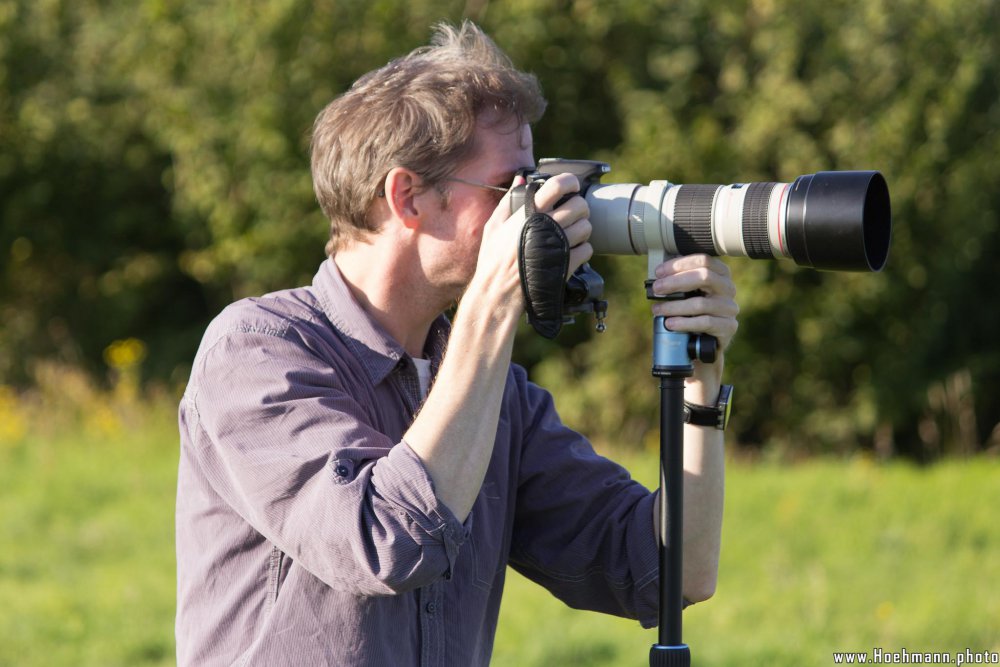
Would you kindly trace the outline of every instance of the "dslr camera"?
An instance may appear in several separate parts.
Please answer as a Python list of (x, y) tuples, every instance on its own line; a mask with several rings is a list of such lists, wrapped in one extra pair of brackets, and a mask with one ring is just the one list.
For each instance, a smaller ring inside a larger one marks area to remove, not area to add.
[[(879, 171), (829, 171), (800, 176), (790, 183), (760, 182), (728, 184), (677, 184), (662, 180), (641, 184), (607, 184), (599, 182), (610, 170), (610, 165), (596, 160), (541, 159), (535, 170), (523, 174), (529, 184), (563, 173), (574, 173), (590, 209), (591, 244), (596, 255), (648, 255), (650, 271), (667, 256), (703, 253), (711, 255), (746, 257), (754, 259), (790, 259), (798, 265), (833, 271), (880, 271), (886, 263), (891, 237), (891, 207), (887, 183)], [(602, 301), (603, 279), (586, 264), (567, 283), (564, 313), (597, 312), (600, 331), (606, 304)], [(512, 212), (523, 206), (528, 185), (516, 187), (510, 202)]]

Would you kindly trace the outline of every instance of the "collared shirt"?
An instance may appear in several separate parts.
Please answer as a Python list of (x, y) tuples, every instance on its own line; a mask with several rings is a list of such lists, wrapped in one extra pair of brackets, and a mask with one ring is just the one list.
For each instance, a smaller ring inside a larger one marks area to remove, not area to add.
[[(657, 549), (653, 532), (654, 497), (620, 466), (596, 454), (586, 439), (560, 423), (549, 393), (528, 381), (524, 370), (513, 364), (508, 372), (492, 458), (478, 498), (463, 524), (437, 499), (429, 473), (403, 437), (421, 403), (416, 367), (406, 353), (355, 301), (332, 260), (325, 261), (310, 286), (237, 302), (221, 313), (205, 332), (179, 412), (181, 441), (177, 503), (178, 604), (176, 626), (179, 665), (488, 665), (507, 564), (544, 586), (570, 606), (637, 618), (648, 628), (657, 622)], [(425, 351), (435, 372), (444, 353), (449, 326), (443, 316), (433, 325)]]

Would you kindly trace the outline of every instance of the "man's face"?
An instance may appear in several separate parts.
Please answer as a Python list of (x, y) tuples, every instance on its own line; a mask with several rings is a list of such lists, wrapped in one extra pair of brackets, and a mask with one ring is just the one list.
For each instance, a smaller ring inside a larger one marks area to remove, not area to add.
[(458, 298), (471, 279), (475, 271), (485, 224), (497, 207), (504, 193), (469, 184), (474, 183), (509, 188), (518, 170), (534, 167), (531, 129), (528, 125), (516, 127), (511, 119), (495, 123), (496, 118), (487, 117), (480, 121), (476, 134), (476, 155), (460, 167), (452, 176), (467, 182), (448, 181), (443, 184), (447, 191), (446, 200), (441, 204), (425, 240), (425, 251), (421, 253), (427, 279), (432, 284), (448, 290), (450, 299)]

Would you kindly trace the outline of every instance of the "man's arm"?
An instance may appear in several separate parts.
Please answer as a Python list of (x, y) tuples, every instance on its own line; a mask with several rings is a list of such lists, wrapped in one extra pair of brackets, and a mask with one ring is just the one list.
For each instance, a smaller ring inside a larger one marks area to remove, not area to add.
[[(629, 479), (627, 473), (617, 465), (595, 454), (587, 441), (560, 423), (548, 393), (526, 382), (521, 394), (528, 396), (526, 421), (511, 564), (571, 606), (638, 618), (648, 628), (656, 623), (658, 556), (657, 497)], [(714, 591), (719, 560), (724, 478), (722, 433), (714, 429), (685, 426), (685, 524), (683, 596), (691, 602), (707, 599)], [(727, 269), (712, 258), (695, 256), (670, 260), (658, 273), (657, 292), (703, 289), (708, 295), (678, 311), (659, 313), (670, 316), (672, 329), (707, 332), (719, 337), (721, 347), (728, 345), (736, 329), (734, 291)], [(686, 390), (687, 400), (707, 405), (715, 404), (721, 382), (723, 363), (721, 359), (713, 365), (698, 364)]]
[(429, 584), (451, 569), (466, 535), (462, 525), (435, 497), (429, 475), (412, 450), (379, 430), (376, 419), (363, 403), (377, 400), (376, 388), (366, 385), (367, 374), (353, 358), (331, 356), (327, 341), (311, 332), (309, 326), (287, 327), (287, 321), (250, 302), (242, 302), (222, 315), (206, 336), (215, 340), (200, 352), (181, 409), (181, 459), (177, 506), (179, 563), (183, 568), (232, 567), (243, 539), (241, 520), (329, 587), (358, 595), (393, 595)]
[[(720, 392), (724, 362), (724, 354), (738, 327), (736, 316), (740, 310), (735, 300), (735, 288), (728, 268), (720, 259), (703, 255), (673, 257), (657, 267), (654, 293), (661, 294), (701, 290), (704, 296), (677, 301), (656, 302), (653, 307), (654, 314), (667, 316), (667, 326), (674, 331), (708, 333), (718, 338), (720, 354), (713, 365), (694, 361), (695, 373), (686, 383), (685, 399), (692, 403), (709, 406), (715, 404)], [(684, 425), (684, 533), (683, 554), (683, 596), (690, 602), (702, 601), (712, 596), (716, 586), (720, 552), (724, 493), (724, 443), (723, 432), (711, 427)], [(654, 518), (654, 526), (659, 540), (658, 513)]]
[[(463, 522), (478, 496), (492, 453), (517, 322), (523, 311), (516, 251), (524, 217), (520, 213), (508, 217), (509, 194), (503, 200), (485, 227), (476, 272), (458, 307), (446, 352), (434, 384), (422, 408), (404, 438), (429, 470), (438, 498)], [(550, 214), (564, 228), (572, 250), (569, 271), (573, 271), (590, 257), (588, 209), (582, 197), (574, 197)], [(564, 195), (579, 190), (576, 177), (566, 174), (548, 180), (535, 195), (539, 210), (547, 211)]]

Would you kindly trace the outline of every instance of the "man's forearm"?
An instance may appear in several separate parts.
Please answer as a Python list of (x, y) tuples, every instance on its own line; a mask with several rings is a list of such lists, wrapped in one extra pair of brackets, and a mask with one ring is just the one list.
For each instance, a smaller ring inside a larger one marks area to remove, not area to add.
[(502, 398), (509, 367), (517, 314), (509, 308), (493, 307), (470, 296), (458, 308), (446, 353), (432, 389), (419, 413), (404, 438), (427, 468), (433, 481), (437, 497), (462, 521), (467, 517), (478, 495), (492, 455)]
[[(459, 305), (449, 341), (449, 346), (434, 385), (421, 411), (404, 438), (426, 465), (434, 482), (436, 495), (463, 522), (478, 496), (492, 453), (517, 321), (524, 309), (521, 291), (517, 249), (523, 224), (523, 215), (509, 216), (509, 194), (502, 201), (484, 228), (477, 269)], [(588, 209), (583, 198), (573, 197), (550, 212), (553, 219), (564, 228), (570, 251), (568, 271), (572, 272), (590, 257)], [(577, 191), (580, 183), (570, 174), (561, 174), (546, 181), (534, 196), (538, 210), (545, 211), (566, 195)], [(524, 181), (519, 175), (515, 183)]]
[[(684, 442), (684, 526), (682, 552), (683, 566), (682, 592), (685, 599), (691, 602), (702, 601), (712, 596), (716, 585), (721, 545), (721, 533), (724, 497), (724, 433), (714, 428), (685, 425), (683, 434)], [(717, 400), (721, 380), (722, 362), (720, 358), (717, 367), (701, 370), (685, 389), (685, 399), (696, 404), (711, 405)], [(658, 541), (662, 538), (658, 512), (653, 512), (654, 532)]]
[[(714, 428), (684, 425), (684, 460), (685, 472), (684, 495), (684, 529), (683, 562), (684, 596), (692, 603), (712, 597), (716, 585), (721, 545), (724, 491), (724, 432)], [(714, 405), (719, 396), (724, 362), (721, 353), (718, 360), (712, 365), (697, 364), (695, 375), (685, 387), (685, 400), (702, 405)]]
[(683, 587), (685, 598), (692, 602), (702, 601), (712, 596), (715, 590), (720, 556), (724, 490), (724, 461), (722, 432), (712, 428), (685, 426), (684, 458), (685, 464), (684, 497)]

